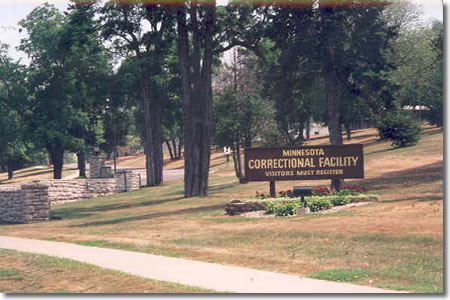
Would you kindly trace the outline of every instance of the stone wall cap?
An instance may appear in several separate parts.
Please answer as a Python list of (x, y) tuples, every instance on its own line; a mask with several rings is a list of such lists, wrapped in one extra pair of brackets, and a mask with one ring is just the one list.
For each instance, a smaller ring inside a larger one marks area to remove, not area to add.
[(28, 183), (22, 184), (22, 188), (28, 188), (26, 189), (37, 188), (47, 188), (50, 186), (46, 183), (38, 182), (34, 182), (32, 183)]

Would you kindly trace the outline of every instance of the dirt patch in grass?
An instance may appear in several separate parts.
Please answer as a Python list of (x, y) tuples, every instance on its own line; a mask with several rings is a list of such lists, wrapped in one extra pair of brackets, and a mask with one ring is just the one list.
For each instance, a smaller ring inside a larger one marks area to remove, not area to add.
[(212, 291), (165, 282), (145, 279), (140, 277), (134, 276), (119, 272), (104, 269), (90, 265), (66, 259), (61, 259), (40, 255), (30, 254), (7, 250), (0, 250), (0, 288), (0, 292), (5, 293), (203, 293)]

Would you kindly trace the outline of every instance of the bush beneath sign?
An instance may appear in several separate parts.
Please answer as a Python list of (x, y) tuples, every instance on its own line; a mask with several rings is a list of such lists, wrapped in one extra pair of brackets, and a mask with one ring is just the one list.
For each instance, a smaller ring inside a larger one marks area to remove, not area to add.
[[(358, 202), (377, 201), (377, 195), (372, 195), (367, 193), (367, 189), (349, 186), (345, 186), (338, 192), (325, 188), (318, 188), (313, 190), (313, 197), (305, 197), (306, 206), (310, 209), (311, 212), (317, 212), (329, 209), (335, 206), (341, 206), (346, 205), (352, 202)], [(276, 198), (274, 198), (262, 193), (256, 192), (256, 197), (245, 201), (247, 203), (259, 203), (264, 209), (266, 214), (273, 214), (277, 216), (290, 216), (295, 215), (298, 209), (301, 208), (301, 198), (294, 197), (292, 190), (280, 191)]]

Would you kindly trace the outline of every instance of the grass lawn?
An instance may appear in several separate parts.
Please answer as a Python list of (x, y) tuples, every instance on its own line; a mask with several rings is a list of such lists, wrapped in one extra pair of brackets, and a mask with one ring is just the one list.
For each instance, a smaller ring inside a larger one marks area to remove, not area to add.
[[(268, 192), (269, 184), (259, 182), (240, 185), (234, 175), (232, 162), (226, 163), (223, 155), (217, 153), (212, 156), (212, 173), (210, 179), (210, 196), (184, 199), (182, 180), (168, 182), (161, 186), (129, 193), (65, 204), (52, 207), (52, 215), (61, 216), (62, 220), (33, 224), (0, 226), (0, 235), (6, 235), (60, 241), (96, 246), (123, 249), (252, 268), (340, 281), (351, 281), (358, 284), (425, 293), (443, 292), (443, 134), (441, 129), (428, 128), (423, 131), (422, 138), (417, 146), (392, 150), (388, 142), (377, 142), (374, 129), (355, 131), (352, 142), (365, 143), (365, 180), (347, 180), (346, 184), (366, 187), (380, 198), (379, 202), (332, 214), (302, 216), (286, 218), (256, 218), (232, 217), (224, 215), (224, 204), (234, 199), (243, 199), (254, 195), (255, 191)], [(277, 189), (288, 189), (295, 185), (326, 186), (330, 181), (319, 181), (289, 182), (277, 182)], [(311, 144), (326, 143), (325, 136), (312, 139)]]
[(151, 280), (115, 271), (105, 269), (71, 260), (7, 250), (0, 250), (0, 293), (208, 293), (214, 292), (207, 290), (194, 288), (168, 282)]

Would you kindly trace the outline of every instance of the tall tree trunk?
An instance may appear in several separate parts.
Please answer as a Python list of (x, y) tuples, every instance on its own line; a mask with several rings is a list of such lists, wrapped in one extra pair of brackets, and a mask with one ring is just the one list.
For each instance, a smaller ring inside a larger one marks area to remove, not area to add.
[(298, 134), (298, 138), (297, 139), (300, 144), (302, 144), (304, 141), (305, 140), (304, 135), (304, 122), (299, 122)]
[(51, 157), (51, 160), (53, 164), (53, 178), (56, 179), (62, 179), (62, 172), (64, 160), (64, 148), (61, 146), (59, 142), (56, 142), (52, 147), (48, 149)]
[(185, 139), (181, 138), (179, 139), (178, 150), (178, 155), (177, 159), (181, 159), (182, 155), (183, 141)]
[[(340, 145), (343, 143), (342, 138), (341, 125), (339, 119), (339, 110), (341, 103), (341, 94), (340, 83), (337, 72), (336, 67), (335, 67), (337, 63), (335, 55), (334, 50), (331, 45), (328, 45), (327, 50), (328, 58), (327, 56), (324, 76), (325, 86), (327, 103), (328, 111), (328, 118), (329, 140), (332, 145)], [(342, 184), (342, 179), (332, 179), (331, 184), (336, 191), (339, 191)]]
[(117, 149), (115, 145), (114, 147), (113, 158), (113, 162), (114, 174), (118, 173), (117, 172)]
[(240, 179), (238, 169), (237, 154), (236, 147), (234, 141), (232, 143), (232, 155), (234, 168), (236, 177)]
[(177, 146), (176, 139), (174, 138), (171, 139), (172, 143), (174, 155), (174, 159), (177, 160), (179, 157), (179, 155), (177, 151)]
[(344, 126), (345, 127), (347, 140), (351, 140), (351, 127), (349, 123), (345, 123)]
[(193, 50), (192, 57), (189, 57), (188, 28), (186, 21), (186, 7), (180, 7), (177, 17), (178, 31), (178, 53), (183, 89), (185, 132), (184, 138), (185, 148), (185, 184), (184, 193), (185, 197), (208, 195), (208, 183), (210, 160), (211, 130), (212, 79), (213, 41), (215, 18), (215, 3), (204, 6), (204, 17), (205, 27), (198, 23), (197, 16), (198, 5), (197, 1), (192, 1), (190, 7), (190, 14)]
[(309, 117), (306, 122), (306, 140), (310, 140), (311, 124)]
[(163, 139), (161, 123), (162, 105), (162, 99), (159, 97), (155, 97), (152, 102), (152, 108), (151, 112), (152, 114), (151, 118), (153, 135), (153, 153), (152, 158), (154, 162), (155, 170), (155, 181), (156, 185), (162, 184), (163, 180)]
[(165, 141), (165, 142), (169, 152), (170, 158), (172, 161), (175, 160), (174, 154), (173, 153), (172, 148), (170, 144), (170, 142), (167, 138)]
[(85, 151), (80, 151), (82, 152), (77, 153), (77, 157), (79, 173), (79, 177), (87, 177), (86, 174), (86, 155)]
[(9, 180), (13, 179), (14, 175), (14, 161), (12, 159), (8, 159), (7, 163), (8, 179)]
[(240, 146), (239, 139), (237, 142), (236, 150), (237, 166), (238, 170), (237, 175), (239, 179), (242, 179), (242, 164), (241, 159)]
[[(161, 109), (159, 100), (151, 101), (152, 99), (149, 94), (149, 89), (147, 76), (142, 72), (141, 79), (141, 91), (144, 110), (144, 152), (146, 156), (146, 164), (147, 186), (156, 186), (162, 184), (162, 164), (163, 160), (162, 155), (162, 139), (160, 119), (160, 113)], [(156, 99), (157, 97), (152, 98)]]

